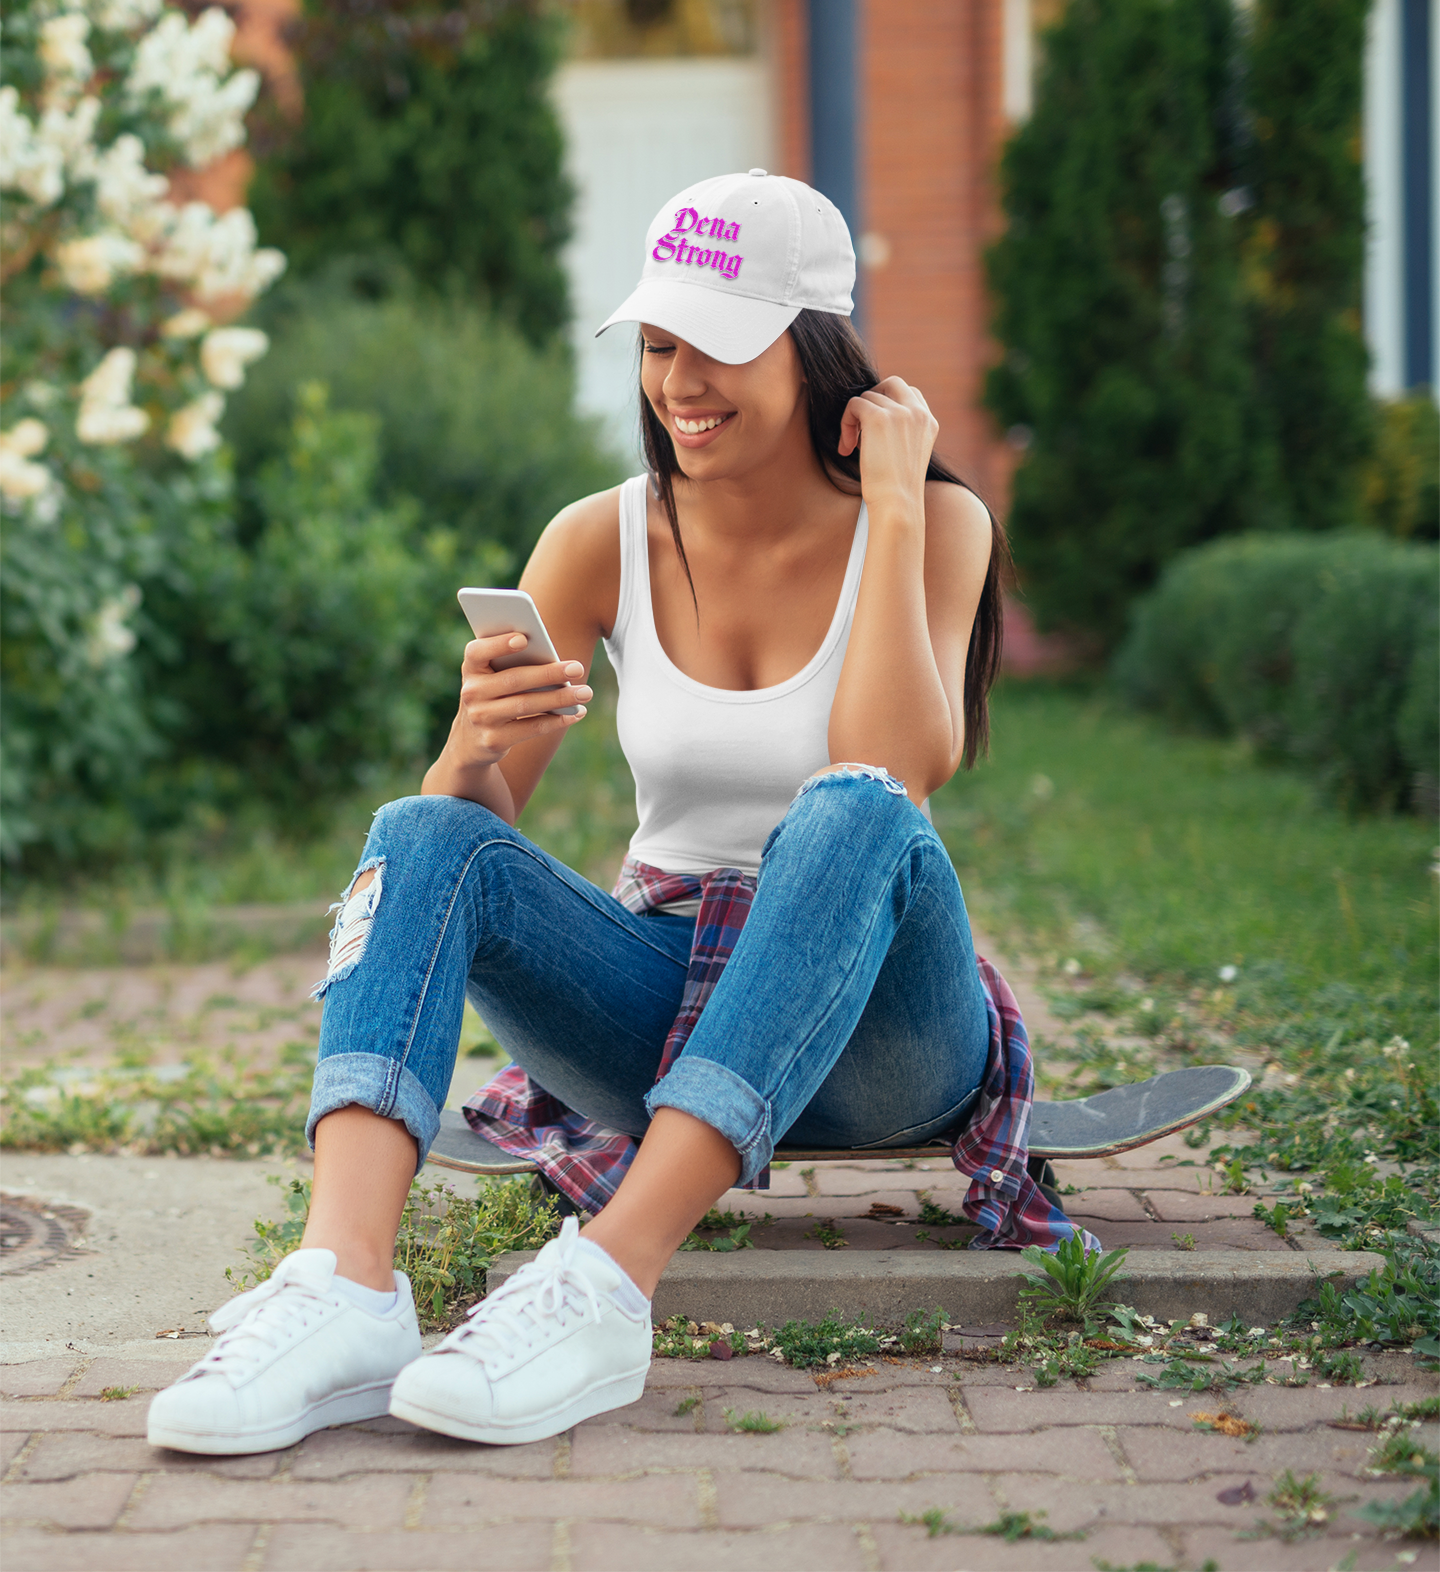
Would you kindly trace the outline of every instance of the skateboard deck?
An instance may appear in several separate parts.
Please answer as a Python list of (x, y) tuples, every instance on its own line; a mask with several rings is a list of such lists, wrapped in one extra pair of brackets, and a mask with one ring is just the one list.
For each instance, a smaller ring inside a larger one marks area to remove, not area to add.
[[(1139, 1147), (1208, 1118), (1244, 1093), (1252, 1081), (1245, 1069), (1215, 1065), (1188, 1068), (1106, 1090), (1084, 1098), (1033, 1104), (1029, 1149), (1032, 1158), (1065, 1159), (1098, 1158)], [(437, 1166), (469, 1174), (496, 1176), (537, 1172), (534, 1162), (508, 1155), (471, 1130), (460, 1110), (442, 1112), (441, 1127), (427, 1160)], [(813, 1162), (884, 1158), (897, 1159), (946, 1156), (950, 1143), (934, 1141), (918, 1146), (852, 1149), (776, 1147), (775, 1160)]]

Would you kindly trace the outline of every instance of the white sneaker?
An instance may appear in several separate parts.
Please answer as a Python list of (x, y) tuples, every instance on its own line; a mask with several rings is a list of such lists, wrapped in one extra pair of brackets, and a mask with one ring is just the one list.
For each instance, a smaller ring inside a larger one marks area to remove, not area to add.
[(403, 1371), (394, 1385), (389, 1412), (425, 1428), (469, 1440), (501, 1444), (525, 1443), (558, 1434), (586, 1418), (638, 1400), (651, 1359), (651, 1329), (648, 1307), (639, 1314), (622, 1308), (611, 1295), (622, 1283), (618, 1273), (579, 1249), (578, 1222), (567, 1217), (559, 1238), (546, 1245), (537, 1257), (470, 1312), (467, 1320), (436, 1348)]
[(317, 1429), (385, 1415), (395, 1375), (422, 1352), (410, 1282), (397, 1271), (397, 1300), (392, 1310), (380, 1315), (370, 1313), (332, 1287), (337, 1257), (326, 1249), (302, 1249), (286, 1257), (269, 1280), (223, 1306), (209, 1320), (220, 1337), (209, 1352), (176, 1383), (156, 1395), (148, 1411), (148, 1443), (188, 1452), (223, 1455), (259, 1452), (289, 1447)]

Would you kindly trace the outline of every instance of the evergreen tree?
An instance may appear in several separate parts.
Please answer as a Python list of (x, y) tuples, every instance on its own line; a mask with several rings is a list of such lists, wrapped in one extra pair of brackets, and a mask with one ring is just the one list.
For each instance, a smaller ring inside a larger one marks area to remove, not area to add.
[(422, 285), (479, 293), (537, 345), (555, 340), (568, 321), (566, 284), (558, 253), (569, 232), (570, 188), (562, 172), (562, 134), (546, 90), (560, 49), (560, 18), (535, 0), (309, 0), (292, 33), (304, 95), (304, 115), (291, 127), (272, 119), (250, 197), (262, 235), (287, 251), (294, 272), (313, 272), (334, 257), (396, 256)]
[(1178, 550), (1220, 533), (1265, 522), (1264, 453), (1252, 437), (1250, 377), (1234, 222), (1234, 33), (1230, 0), (1073, 0), (1047, 35), (1034, 115), (1011, 140), (1002, 163), (1007, 230), (988, 257), (998, 336), (1008, 353), (988, 379), (987, 401), (1003, 424), (1029, 443), (1016, 477), (1010, 527), (1024, 592), (1042, 625), (1081, 628), (1109, 644), (1122, 632), (1127, 606)]
[(1361, 328), (1365, 222), (1360, 137), (1367, 0), (1257, 0), (1251, 15), (1249, 100), (1255, 137), (1249, 161), (1255, 204), (1246, 218), (1246, 281), (1253, 296), (1254, 346), (1259, 410), (1275, 438), (1279, 459), (1277, 480), (1284, 521), (1293, 529), (1350, 526), (1358, 519), (1362, 470), (1373, 440), (1373, 418), (1366, 386), (1367, 358)]

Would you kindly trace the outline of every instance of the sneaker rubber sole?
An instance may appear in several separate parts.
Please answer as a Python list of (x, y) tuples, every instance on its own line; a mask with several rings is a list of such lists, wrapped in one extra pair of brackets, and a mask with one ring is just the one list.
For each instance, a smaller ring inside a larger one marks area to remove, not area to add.
[(640, 1369), (598, 1382), (563, 1405), (544, 1414), (511, 1423), (478, 1423), (431, 1409), (415, 1401), (393, 1396), (389, 1409), (390, 1414), (427, 1429), (461, 1439), (499, 1445), (519, 1445), (552, 1437), (593, 1416), (629, 1405), (642, 1397), (649, 1359)]
[(337, 1392), (313, 1404), (285, 1423), (226, 1433), (202, 1433), (150, 1421), (146, 1427), (149, 1445), (205, 1455), (240, 1455), (281, 1449), (294, 1445), (313, 1432), (333, 1426), (381, 1417), (388, 1413), (393, 1379)]

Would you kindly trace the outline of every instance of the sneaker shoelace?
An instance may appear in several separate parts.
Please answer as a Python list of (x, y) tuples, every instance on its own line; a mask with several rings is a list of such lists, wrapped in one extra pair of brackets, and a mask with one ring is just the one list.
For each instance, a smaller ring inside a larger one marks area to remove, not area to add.
[(290, 1276), (287, 1262), (283, 1262), (271, 1278), (223, 1306), (209, 1317), (212, 1329), (221, 1335), (213, 1347), (186, 1375), (221, 1373), (238, 1380), (335, 1305), (335, 1299), (312, 1285)]
[(577, 1266), (578, 1225), (572, 1217), (564, 1222), (560, 1238), (541, 1257), (518, 1270), (511, 1279), (468, 1312), (466, 1320), (439, 1345), (441, 1349), (458, 1349), (490, 1368), (535, 1345), (538, 1336), (569, 1324), (571, 1309), (599, 1324), (604, 1311), (594, 1282)]

